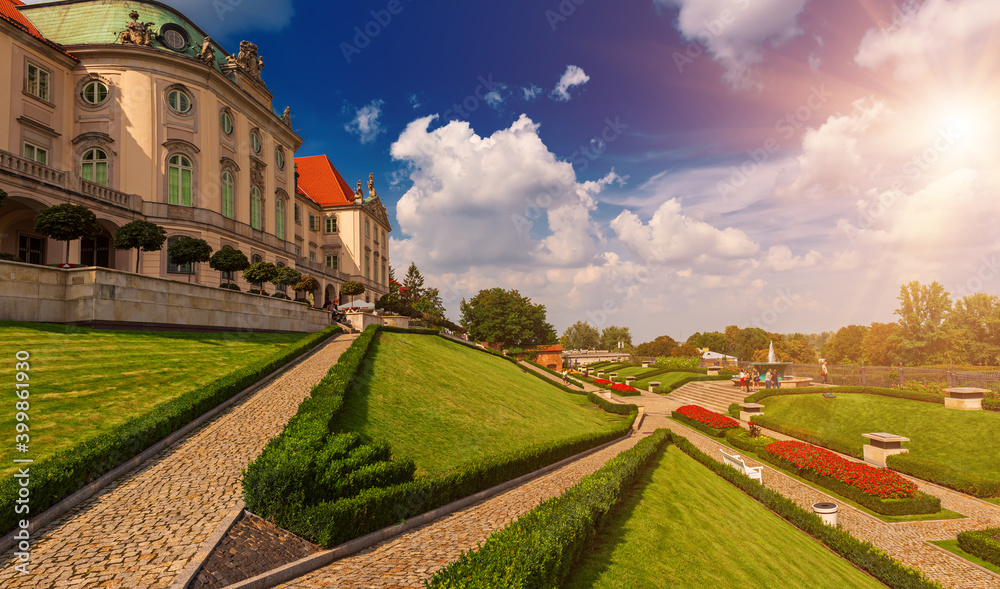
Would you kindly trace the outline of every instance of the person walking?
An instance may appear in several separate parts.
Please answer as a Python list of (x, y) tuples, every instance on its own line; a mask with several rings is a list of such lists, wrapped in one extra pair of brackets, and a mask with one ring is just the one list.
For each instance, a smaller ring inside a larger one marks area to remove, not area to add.
[(760, 380), (760, 375), (759, 371), (755, 365), (751, 371), (751, 377), (750, 379), (753, 386), (753, 391), (755, 392), (759, 390)]
[(822, 363), (820, 372), (823, 379), (823, 384), (828, 384), (828, 364), (825, 359)]
[(740, 387), (741, 391), (746, 389), (746, 385), (747, 375), (745, 369), (741, 368), (739, 374), (739, 379)]
[(562, 373), (563, 383), (563, 385), (568, 385), (568, 370), (564, 369)]

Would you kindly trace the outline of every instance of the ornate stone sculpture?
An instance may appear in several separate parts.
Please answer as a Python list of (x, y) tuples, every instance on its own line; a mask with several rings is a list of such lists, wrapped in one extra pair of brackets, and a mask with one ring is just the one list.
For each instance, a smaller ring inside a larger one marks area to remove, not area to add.
[(372, 199), (377, 196), (374, 185), (374, 174), (370, 173), (368, 181), (368, 186), (369, 195)]
[(201, 50), (197, 55), (197, 58), (211, 67), (215, 68), (216, 62), (216, 57), (214, 48), (212, 46), (210, 37), (206, 36), (202, 45)]
[(285, 125), (291, 128), (291, 112), (290, 106), (285, 109), (283, 114), (282, 119)]
[(240, 50), (237, 56), (230, 55), (228, 58), (229, 63), (235, 65), (250, 75), (259, 79), (264, 66), (264, 62), (258, 54), (258, 47), (254, 44), (244, 40), (240, 44)]
[(151, 46), (153, 33), (152, 28), (153, 22), (145, 23), (139, 22), (139, 13), (133, 9), (129, 14), (131, 20), (127, 25), (127, 29), (120, 34), (120, 42), (123, 44), (131, 44), (145, 46)]
[(356, 200), (360, 200), (363, 201), (363, 197), (362, 182), (361, 180), (358, 180), (357, 185), (355, 192), (355, 194)]
[(264, 186), (264, 164), (251, 158), (251, 186), (256, 186), (262, 189)]

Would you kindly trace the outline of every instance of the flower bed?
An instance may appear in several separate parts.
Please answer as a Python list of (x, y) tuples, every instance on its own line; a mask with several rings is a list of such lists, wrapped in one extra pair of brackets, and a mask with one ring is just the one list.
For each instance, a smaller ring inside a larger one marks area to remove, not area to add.
[(850, 461), (830, 451), (798, 441), (781, 441), (767, 445), (758, 455), (765, 460), (814, 482), (883, 515), (903, 515), (927, 513), (935, 513), (941, 510), (940, 499), (920, 492), (915, 484), (889, 469), (873, 467), (864, 463)]
[(726, 416), (708, 410), (696, 405), (687, 405), (679, 408), (671, 414), (673, 418), (712, 436), (721, 438), (725, 436), (728, 429), (740, 427), (738, 422)]
[(640, 396), (641, 392), (636, 388), (626, 384), (615, 383), (610, 386), (611, 389), (617, 393), (622, 396)]

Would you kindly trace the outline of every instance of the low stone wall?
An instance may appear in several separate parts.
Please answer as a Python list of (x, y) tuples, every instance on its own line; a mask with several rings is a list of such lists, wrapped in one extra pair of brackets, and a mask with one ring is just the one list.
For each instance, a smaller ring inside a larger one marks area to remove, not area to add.
[(314, 332), (331, 324), (330, 312), (309, 308), (306, 304), (248, 294), (204, 285), (192, 284), (101, 268), (62, 269), (11, 262), (0, 261), (0, 320), (59, 323), (111, 328), (159, 330)]

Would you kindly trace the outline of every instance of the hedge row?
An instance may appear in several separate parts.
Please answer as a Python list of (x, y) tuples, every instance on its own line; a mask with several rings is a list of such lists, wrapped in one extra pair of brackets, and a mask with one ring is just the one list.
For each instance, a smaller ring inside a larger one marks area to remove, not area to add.
[(726, 432), (733, 428), (717, 429), (706, 424), (696, 421), (678, 413), (677, 411), (671, 411), (671, 417), (675, 420), (709, 435), (718, 438), (722, 438), (726, 436)]
[(600, 445), (620, 438), (628, 432), (632, 424), (626, 421), (607, 432), (594, 433), (493, 456), (466, 464), (434, 478), (415, 480), (396, 485), (365, 489), (353, 497), (321, 503), (307, 508), (293, 518), (286, 521), (283, 527), (324, 547), (330, 547), (398, 523), (408, 518), (441, 506), (534, 471)]
[[(562, 380), (563, 377), (561, 373), (542, 365), (532, 360), (528, 360), (524, 360), (531, 365), (536, 367)], [(568, 380), (572, 386), (583, 389), (583, 384), (571, 377)]]
[(918, 570), (907, 567), (870, 543), (860, 541), (842, 528), (827, 526), (817, 515), (802, 508), (793, 501), (766, 487), (702, 452), (686, 439), (674, 433), (671, 440), (679, 448), (752, 497), (793, 525), (822, 542), (833, 551), (893, 589), (942, 589), (940, 584), (929, 580)]
[(958, 543), (960, 548), (966, 552), (976, 556), (996, 566), (1000, 566), (1000, 528), (992, 528), (990, 529), (971, 531), (966, 531), (958, 534)]
[[(335, 325), (310, 335), (272, 355), (228, 374), (209, 384), (158, 405), (145, 414), (130, 420), (107, 433), (81, 443), (48, 459), (31, 464), (31, 508), (36, 515), (165, 438), (203, 414), (257, 382), (282, 366), (308, 352), (342, 330)], [(14, 508), (20, 485), (12, 475), (0, 482), (0, 535), (15, 529), (16, 522), (28, 514), (16, 514)]]
[(546, 501), (501, 531), (494, 533), (478, 551), (465, 551), (458, 560), (436, 574), (428, 583), (428, 587), (440, 589), (517, 587), (525, 589), (557, 587), (566, 579), (574, 563), (588, 546), (609, 512), (624, 499), (626, 493), (649, 467), (653, 459), (671, 439), (667, 431), (659, 430), (608, 462), (598, 471), (585, 477), (561, 496)]
[(662, 394), (667, 394), (691, 382), (722, 381), (731, 379), (729, 377), (721, 374), (714, 376), (693, 376), (682, 379), (670, 385), (658, 387), (654, 390), (655, 393)]
[(844, 439), (824, 436), (817, 432), (800, 427), (779, 423), (764, 415), (754, 417), (754, 423), (769, 429), (792, 437), (797, 439), (863, 460), (863, 443)]
[(592, 392), (587, 392), (586, 395), (591, 402), (597, 405), (606, 412), (622, 415), (634, 415), (638, 410), (638, 406), (631, 404), (622, 404), (614, 403)]
[(755, 454), (764, 450), (762, 449), (767, 445), (777, 440), (764, 435), (761, 435), (756, 438), (751, 438), (748, 431), (741, 428), (730, 428), (725, 431), (725, 439), (731, 445), (746, 452), (750, 452)]
[(986, 479), (979, 476), (956, 469), (947, 465), (929, 461), (913, 456), (909, 453), (888, 456), (886, 462), (888, 467), (903, 473), (981, 498), (1000, 497), (1000, 481)]
[(791, 462), (763, 450), (756, 454), (760, 459), (828, 489), (837, 494), (853, 501), (871, 510), (884, 515), (905, 515), (935, 513), (941, 511), (941, 499), (919, 491), (915, 497), (902, 499), (887, 499), (870, 495), (856, 487), (818, 473), (813, 470), (800, 468)]
[(867, 394), (940, 404), (944, 404), (944, 396), (900, 389), (874, 387), (842, 386), (840, 387), (824, 387), (820, 389), (813, 387), (809, 387), (789, 389), (764, 389), (747, 397), (746, 402), (759, 403), (761, 399), (773, 396), (779, 396), (830, 393), (851, 394)]
[(728, 406), (727, 413), (730, 417), (739, 420), (740, 418), (740, 413), (742, 409), (739, 403), (732, 403)]

